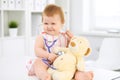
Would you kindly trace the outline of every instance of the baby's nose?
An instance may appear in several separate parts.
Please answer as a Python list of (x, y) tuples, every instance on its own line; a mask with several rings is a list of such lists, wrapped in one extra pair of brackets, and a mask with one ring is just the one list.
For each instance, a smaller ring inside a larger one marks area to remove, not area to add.
[(52, 28), (52, 25), (49, 25), (46, 27), (51, 28)]

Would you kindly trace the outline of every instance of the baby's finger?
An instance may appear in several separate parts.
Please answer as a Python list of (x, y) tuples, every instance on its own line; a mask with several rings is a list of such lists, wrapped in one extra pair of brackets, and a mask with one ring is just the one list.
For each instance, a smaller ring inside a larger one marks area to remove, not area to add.
[(66, 34), (69, 38), (72, 38), (73, 36), (73, 34), (68, 30), (67, 29)]

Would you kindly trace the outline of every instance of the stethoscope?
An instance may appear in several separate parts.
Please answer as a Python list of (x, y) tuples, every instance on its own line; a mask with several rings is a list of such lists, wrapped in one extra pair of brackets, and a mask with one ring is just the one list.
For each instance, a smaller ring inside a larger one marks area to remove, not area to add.
[(45, 38), (44, 37), (44, 41), (49, 53), (51, 53), (51, 47), (55, 44), (58, 39), (53, 40), (52, 44), (48, 45), (47, 43), (47, 39)]
[[(48, 39), (44, 38), (44, 41), (49, 53), (51, 53), (51, 50), (50, 50), (53, 45), (55, 44), (58, 39), (53, 40), (52, 44), (50, 45), (47, 44), (47, 40)], [(47, 66), (48, 64), (48, 68), (49, 67), (52, 69), (56, 70), (56, 68), (55, 68), (51, 65), (48, 63), (51, 61), (45, 58), (42, 58), (42, 60)]]

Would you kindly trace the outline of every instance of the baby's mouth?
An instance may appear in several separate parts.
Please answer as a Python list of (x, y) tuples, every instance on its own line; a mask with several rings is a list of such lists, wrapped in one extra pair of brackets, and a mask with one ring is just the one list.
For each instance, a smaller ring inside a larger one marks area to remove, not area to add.
[(47, 30), (50, 32), (55, 31), (53, 30)]

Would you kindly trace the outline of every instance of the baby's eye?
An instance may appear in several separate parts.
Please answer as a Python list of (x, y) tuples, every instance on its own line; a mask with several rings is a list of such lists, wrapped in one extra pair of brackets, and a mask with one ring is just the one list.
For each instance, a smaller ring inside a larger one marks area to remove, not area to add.
[(48, 23), (44, 23), (44, 25), (48, 25)]
[(55, 25), (55, 23), (50, 23), (53, 25)]

